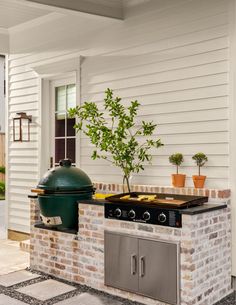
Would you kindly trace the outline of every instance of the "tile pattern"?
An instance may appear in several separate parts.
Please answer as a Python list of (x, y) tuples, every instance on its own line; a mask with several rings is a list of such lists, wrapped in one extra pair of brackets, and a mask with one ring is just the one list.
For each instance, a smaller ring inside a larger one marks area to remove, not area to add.
[[(88, 287), (63, 280), (45, 274), (41, 272), (37, 272), (26, 269), (34, 275), (39, 276), (33, 279), (7, 287), (0, 285), (0, 305), (22, 305), (26, 304), (37, 305), (51, 305), (55, 304), (64, 305), (84, 305), (91, 304), (91, 299), (93, 305), (144, 305), (139, 303), (117, 297), (115, 297)], [(52, 288), (50, 287), (51, 294), (43, 292), (44, 287), (48, 286), (48, 282), (53, 283), (54, 287)], [(34, 288), (38, 285), (41, 289), (41, 294), (32, 293), (32, 287)], [(55, 287), (66, 287), (68, 289), (63, 291)], [(11, 303), (13, 298), (17, 303)], [(55, 296), (55, 290), (59, 293)], [(44, 296), (47, 294), (48, 299)], [(5, 301), (9, 299), (9, 303)], [(1, 282), (1, 275), (0, 280)]]
[(28, 304), (15, 299), (3, 294), (0, 294), (0, 305), (21, 305)]
[(45, 301), (47, 300), (63, 294), (67, 293), (76, 289), (75, 287), (50, 279), (44, 281), (32, 284), (18, 289), (17, 291), (27, 295), (35, 298), (41, 301)]
[[(35, 278), (25, 281), (25, 277), (23, 282), (7, 287), (0, 284), (0, 305), (23, 305), (27, 304), (36, 305), (87, 305), (93, 304), (94, 305), (143, 305), (143, 304), (131, 301), (132, 300), (123, 299), (119, 297), (112, 296), (108, 294), (82, 285), (76, 284), (59, 279), (54, 278), (56, 277), (46, 275), (40, 272), (36, 272), (28, 270)], [(52, 294), (47, 296), (51, 299), (42, 300), (42, 295), (40, 300), (26, 293), (31, 290), (29, 288), (39, 284), (38, 288), (46, 285), (49, 281), (58, 287), (67, 287), (69, 292), (61, 294), (61, 291), (59, 291), (59, 295), (55, 295), (54, 291), (51, 288)], [(221, 301), (214, 305), (236, 305), (236, 294), (234, 293), (229, 296)], [(0, 276), (0, 281), (3, 282), (3, 278), (4, 277)], [(19, 273), (18, 277), (22, 276), (22, 273)], [(28, 288), (25, 290), (19, 288), (21, 288)], [(24, 293), (20, 292), (24, 290)]]
[(119, 301), (107, 296), (99, 295), (92, 293), (83, 293), (81, 294), (76, 296), (72, 298), (57, 303), (57, 305), (92, 305), (121, 305), (123, 304)]
[(0, 276), (0, 285), (7, 287), (11, 286), (27, 281), (40, 277), (36, 274), (32, 274), (32, 273), (25, 270), (20, 270), (22, 271), (12, 272), (11, 273), (4, 275)]

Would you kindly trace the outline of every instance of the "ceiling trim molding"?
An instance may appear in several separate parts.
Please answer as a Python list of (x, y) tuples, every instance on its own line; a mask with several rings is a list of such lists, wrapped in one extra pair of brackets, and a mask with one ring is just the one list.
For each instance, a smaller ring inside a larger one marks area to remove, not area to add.
[(78, 69), (79, 66), (80, 68), (80, 62), (82, 57), (78, 53), (74, 53), (66, 56), (62, 56), (42, 62), (29, 65), (41, 78), (48, 79), (67, 73), (73, 72)]

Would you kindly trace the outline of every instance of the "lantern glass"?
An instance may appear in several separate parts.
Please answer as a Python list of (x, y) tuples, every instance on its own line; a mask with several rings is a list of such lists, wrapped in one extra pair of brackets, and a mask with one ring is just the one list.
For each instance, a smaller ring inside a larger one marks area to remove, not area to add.
[(14, 141), (21, 141), (21, 119), (19, 118), (14, 118), (13, 121), (13, 133)]
[(22, 138), (22, 142), (28, 141), (30, 140), (29, 135), (29, 120), (24, 118), (21, 119), (21, 124)]

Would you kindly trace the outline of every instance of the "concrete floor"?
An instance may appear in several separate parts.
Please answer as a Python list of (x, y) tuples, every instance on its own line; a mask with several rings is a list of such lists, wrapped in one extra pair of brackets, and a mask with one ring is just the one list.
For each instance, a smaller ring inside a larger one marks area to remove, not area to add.
[(20, 250), (19, 246), (19, 242), (8, 240), (0, 240), (0, 275), (3, 275), (12, 272), (24, 269), (28, 267), (29, 267), (29, 253)]

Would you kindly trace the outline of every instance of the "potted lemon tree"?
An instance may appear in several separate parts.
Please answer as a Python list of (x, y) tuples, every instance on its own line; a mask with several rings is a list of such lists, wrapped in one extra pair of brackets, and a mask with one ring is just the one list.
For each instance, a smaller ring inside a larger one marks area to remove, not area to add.
[(152, 137), (157, 125), (152, 122), (143, 121), (139, 123), (136, 119), (138, 113), (138, 109), (141, 104), (136, 100), (124, 105), (120, 97), (114, 97), (113, 90), (108, 88), (105, 92), (104, 103), (99, 110), (97, 103), (91, 102), (85, 102), (82, 106), (78, 106), (69, 110), (69, 116), (78, 119), (74, 127), (78, 131), (82, 131), (90, 140), (94, 147), (91, 157), (93, 159), (103, 159), (120, 168), (123, 175), (123, 191), (125, 191), (125, 185), (130, 193), (130, 178), (132, 173), (137, 173), (144, 169), (145, 165), (151, 163), (152, 157), (150, 150), (153, 148), (158, 148), (163, 145), (160, 140)]
[(179, 167), (183, 162), (184, 161), (183, 154), (179, 153), (174, 153), (176, 154), (172, 154), (169, 158), (169, 162), (174, 165), (176, 166), (176, 174), (172, 174), (172, 185), (175, 187), (184, 187), (185, 185), (185, 181), (186, 175), (184, 174), (179, 174)]
[(198, 153), (196, 153), (192, 158), (195, 162), (198, 167), (198, 175), (193, 175), (192, 177), (195, 189), (196, 188), (203, 188), (205, 183), (206, 177), (207, 176), (201, 175), (201, 167), (203, 167), (208, 160), (207, 156), (204, 153), (200, 152)]

